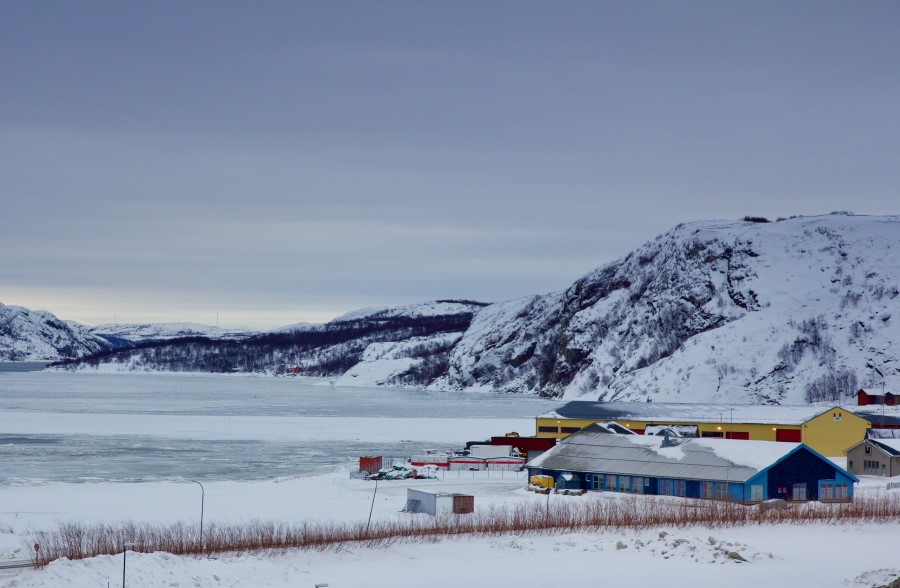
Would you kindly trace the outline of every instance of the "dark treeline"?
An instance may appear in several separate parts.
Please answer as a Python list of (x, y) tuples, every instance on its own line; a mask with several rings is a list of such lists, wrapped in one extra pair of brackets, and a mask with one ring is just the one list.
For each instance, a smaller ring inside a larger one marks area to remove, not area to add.
[[(107, 363), (130, 364), (133, 369), (149, 369), (167, 371), (225, 373), (238, 372), (262, 372), (287, 373), (296, 365), (304, 375), (323, 376), (339, 375), (360, 361), (363, 351), (371, 342), (393, 342), (441, 334), (466, 331), (474, 314), (464, 314), (421, 317), (368, 317), (357, 320), (335, 322), (296, 331), (268, 333), (243, 340), (213, 340), (201, 336), (180, 338), (162, 342), (145, 342), (128, 347), (99, 352), (82, 358), (63, 361), (53, 365), (75, 368), (82, 365), (95, 367)], [(428, 361), (428, 368), (415, 378), (433, 379), (445, 368), (446, 345), (415, 347), (413, 356), (427, 359), (432, 354), (441, 355), (441, 361)]]

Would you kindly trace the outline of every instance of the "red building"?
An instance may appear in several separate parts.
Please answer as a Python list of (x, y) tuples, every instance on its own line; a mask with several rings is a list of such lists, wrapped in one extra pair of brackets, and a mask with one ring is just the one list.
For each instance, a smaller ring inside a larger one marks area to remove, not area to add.
[(858, 406), (877, 405), (895, 406), (896, 395), (892, 393), (888, 392), (884, 394), (873, 394), (861, 388), (857, 393)]

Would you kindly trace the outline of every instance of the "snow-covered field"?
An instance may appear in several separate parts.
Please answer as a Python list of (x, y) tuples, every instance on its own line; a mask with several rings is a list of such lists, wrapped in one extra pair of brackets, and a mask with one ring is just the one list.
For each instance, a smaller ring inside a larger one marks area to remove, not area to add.
[[(128, 586), (161, 587), (315, 586), (326, 582), (330, 586), (535, 586), (549, 578), (566, 578), (592, 586), (618, 585), (638, 580), (646, 585), (693, 586), (725, 583), (736, 586), (872, 586), (886, 583), (900, 575), (895, 546), (900, 539), (899, 525), (815, 525), (788, 527), (657, 529), (635, 532), (609, 532), (449, 539), (435, 543), (400, 543), (378, 549), (349, 546), (338, 551), (289, 553), (277, 556), (249, 556), (197, 559), (160, 553), (127, 555)], [(102, 484), (57, 484), (3, 489), (0, 511), (0, 550), (6, 558), (26, 556), (22, 541), (30, 528), (51, 528), (55, 521), (195, 521), (199, 518), (200, 488), (192, 483)], [(205, 521), (247, 521), (255, 519), (365, 521), (372, 503), (374, 483), (350, 479), (345, 470), (328, 474), (264, 482), (213, 482), (205, 485)], [(417, 516), (400, 513), (409, 486), (475, 494), (477, 507), (547, 499), (522, 490), (524, 479), (485, 473), (451, 472), (444, 479), (380, 482), (374, 506), (374, 519)], [(43, 570), (7, 571), (0, 576), (0, 588), (22, 588), (121, 585), (122, 556), (103, 556), (81, 561), (56, 561)], [(551, 495), (550, 500), (616, 500), (622, 495), (592, 493), (583, 497)], [(861, 492), (885, 492), (883, 479), (867, 478)], [(745, 562), (727, 557), (727, 552), (738, 552)]]
[[(189, 479), (199, 479), (204, 485), (204, 524), (261, 520), (365, 522), (373, 505), (374, 483), (350, 479), (343, 456), (315, 469), (302, 460), (273, 474), (268, 453), (331, 449), (349, 452), (406, 441), (420, 450), (427, 441), (450, 446), (510, 430), (531, 431), (535, 421), (522, 417), (529, 411), (541, 415), (555, 405), (541, 401), (484, 395), (334, 388), (261, 378), (36, 374), (6, 374), (0, 384), (0, 464), (26, 473), (0, 472), (0, 561), (27, 559), (31, 531), (54, 529), (59, 522), (199, 523), (201, 488)], [(628, 584), (702, 586), (724, 583), (734, 586), (870, 586), (883, 584), (900, 575), (895, 546), (900, 542), (900, 525), (876, 525), (663, 529), (621, 533), (610, 532), (452, 539), (434, 543), (401, 543), (375, 548), (351, 546), (328, 552), (293, 552), (275, 556), (193, 558), (157, 553), (130, 553), (127, 559), (127, 586), (181, 588), (339, 586), (533, 586), (549, 582), (574, 582), (591, 586)], [(476, 509), (548, 499), (525, 491), (523, 473), (447, 472), (440, 479), (379, 482), (373, 513), (374, 521), (424, 515), (401, 514), (408, 486), (474, 494)], [(0, 588), (104, 587), (122, 585), (122, 555), (78, 561), (57, 560), (44, 569), (0, 570)], [(135, 462), (129, 470), (148, 481), (124, 484), (110, 473), (112, 458)], [(550, 495), (550, 501), (617, 500), (625, 495), (592, 492), (584, 497)], [(883, 479), (864, 478), (860, 493), (886, 492)], [(84, 470), (94, 482), (78, 483), (84, 476), (43, 472), (67, 467)], [(147, 445), (166, 447), (163, 454), (145, 452)], [(240, 444), (253, 442), (253, 450), (235, 453)], [(120, 449), (106, 454), (111, 438)], [(746, 562), (727, 557), (727, 552), (737, 552)]]

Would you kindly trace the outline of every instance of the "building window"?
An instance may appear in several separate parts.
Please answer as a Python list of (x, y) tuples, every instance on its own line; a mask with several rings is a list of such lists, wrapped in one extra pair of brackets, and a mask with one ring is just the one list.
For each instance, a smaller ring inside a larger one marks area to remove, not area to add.
[(877, 475), (881, 474), (884, 467), (885, 466), (876, 460), (864, 460), (863, 473)]
[(849, 484), (835, 484), (835, 500), (849, 500)]
[(644, 488), (647, 483), (647, 479), (643, 477), (632, 477), (632, 493), (643, 494), (644, 492)]
[(578, 427), (562, 427), (561, 430), (562, 433), (574, 433), (579, 431), (581, 429)]
[(718, 438), (722, 438), (724, 434), (720, 431), (704, 431), (701, 433), (701, 437), (708, 438), (706, 437)]
[(604, 476), (605, 480), (605, 487), (607, 491), (616, 491), (616, 476), (614, 475), (607, 474)]
[(871, 455), (871, 446), (867, 444), (866, 446), (865, 444), (864, 453), (867, 455)]
[(592, 486), (593, 490), (603, 490), (604, 478), (603, 474), (594, 474), (592, 480)]
[(558, 432), (556, 427), (548, 426), (538, 426), (538, 431), (542, 433), (554, 433)]
[(751, 485), (750, 490), (750, 502), (761, 502), (763, 499), (763, 485)]
[(619, 486), (620, 485), (619, 491), (627, 493), (631, 491), (631, 476), (620, 476)]
[(679, 496), (684, 497), (686, 494), (686, 484), (684, 480), (679, 480), (663, 479), (659, 481), (660, 487), (659, 495)]
[(701, 498), (710, 499), (713, 497), (713, 483), (708, 481), (701, 481)]
[(715, 498), (718, 500), (728, 500), (728, 484), (725, 482), (719, 482), (715, 484)]
[(807, 485), (804, 483), (798, 483), (792, 485), (792, 500), (797, 501), (807, 501)]

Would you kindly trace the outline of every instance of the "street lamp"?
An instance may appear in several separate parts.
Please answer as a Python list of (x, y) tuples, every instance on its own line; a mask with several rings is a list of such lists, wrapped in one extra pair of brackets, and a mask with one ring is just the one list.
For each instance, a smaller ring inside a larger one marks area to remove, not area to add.
[(134, 549), (135, 543), (131, 542), (124, 542), (123, 545), (123, 571), (122, 588), (125, 588), (126, 582), (126, 564), (127, 550), (130, 548)]
[(372, 516), (374, 508), (375, 501), (377, 493), (378, 482), (378, 478), (375, 478), (375, 487), (373, 493), (372, 504), (371, 502), (370, 512), (366, 528), (365, 534), (365, 538), (367, 539)]
[(200, 524), (199, 543), (201, 556), (203, 552), (203, 518), (204, 508), (205, 494), (205, 490), (203, 486), (199, 481), (192, 480), (190, 481), (199, 485), (201, 489), (201, 503)]

